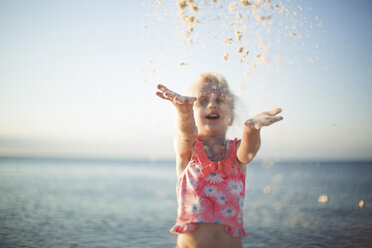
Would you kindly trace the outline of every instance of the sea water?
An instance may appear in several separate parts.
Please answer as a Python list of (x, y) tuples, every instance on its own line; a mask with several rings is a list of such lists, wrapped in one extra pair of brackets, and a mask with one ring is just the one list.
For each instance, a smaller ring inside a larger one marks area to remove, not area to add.
[[(124, 161), (116, 160), (26, 159), (0, 158), (0, 247), (82, 247), (86, 248), (99, 247), (113, 248), (118, 247), (175, 247), (176, 235), (169, 233), (177, 214), (177, 207), (175, 191), (176, 178), (174, 162)], [(243, 247), (372, 247), (372, 162), (288, 162), (254, 162), (248, 166), (246, 181), (247, 187), (244, 211), (244, 226), (249, 236), (243, 239)], [(328, 201), (324, 203), (318, 201), (320, 195), (327, 195)], [(367, 204), (363, 207), (358, 207), (361, 200)]]

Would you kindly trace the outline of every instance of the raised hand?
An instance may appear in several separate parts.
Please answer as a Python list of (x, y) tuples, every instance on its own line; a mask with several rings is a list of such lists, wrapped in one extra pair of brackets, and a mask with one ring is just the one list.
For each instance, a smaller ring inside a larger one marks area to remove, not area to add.
[(191, 97), (183, 96), (170, 90), (164, 86), (159, 84), (156, 89), (160, 90), (155, 94), (160, 98), (171, 101), (176, 108), (178, 112), (178, 118), (177, 125), (178, 129), (175, 141), (175, 146), (177, 158), (177, 175), (179, 176), (182, 172), (189, 162), (191, 157), (193, 144), (198, 132), (194, 119), (193, 104), (197, 99), (196, 97)]
[(282, 110), (281, 108), (277, 108), (270, 111), (268, 111), (261, 113), (258, 114), (249, 119), (244, 123), (245, 127), (252, 129), (253, 128), (257, 130), (259, 130), (264, 126), (268, 126), (283, 119), (283, 117), (282, 116), (278, 116), (276, 115), (282, 112)]
[(188, 109), (193, 106), (193, 104), (197, 99), (198, 98), (194, 97), (183, 96), (177, 93), (170, 90), (166, 87), (163, 85), (159, 84), (156, 88), (160, 91), (156, 92), (156, 95), (163, 99), (171, 101), (176, 107), (179, 110)]

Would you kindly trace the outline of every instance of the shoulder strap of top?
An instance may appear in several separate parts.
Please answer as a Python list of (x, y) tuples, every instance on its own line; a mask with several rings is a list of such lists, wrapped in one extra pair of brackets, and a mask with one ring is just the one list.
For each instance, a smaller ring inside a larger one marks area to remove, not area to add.
[(208, 158), (205, 153), (203, 144), (196, 136), (194, 144), (194, 152), (193, 156), (196, 156), (198, 160), (202, 163), (208, 162), (209, 161)]
[(199, 151), (202, 147), (203, 149), (203, 144), (202, 143), (197, 136), (195, 139), (194, 145), (194, 149)]
[(228, 149), (227, 159), (236, 159), (236, 155), (237, 149), (236, 151), (237, 138), (233, 139), (235, 140), (229, 140), (227, 144), (227, 151)]

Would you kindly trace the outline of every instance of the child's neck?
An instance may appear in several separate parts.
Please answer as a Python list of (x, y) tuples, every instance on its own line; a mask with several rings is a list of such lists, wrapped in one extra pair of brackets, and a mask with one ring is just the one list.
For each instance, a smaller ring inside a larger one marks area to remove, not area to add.
[(204, 145), (208, 147), (208, 151), (207, 153), (209, 158), (213, 160), (219, 160), (223, 157), (221, 153), (220, 155), (221, 147), (223, 144), (224, 146), (225, 138), (225, 134), (221, 135), (215, 135), (211, 136), (201, 135), (198, 136), (199, 140), (203, 142), (203, 146)]
[(211, 148), (214, 146), (220, 146), (225, 140), (225, 133), (224, 133), (220, 135), (210, 135), (212, 136), (206, 135), (198, 135), (199, 140), (201, 141), (206, 145)]

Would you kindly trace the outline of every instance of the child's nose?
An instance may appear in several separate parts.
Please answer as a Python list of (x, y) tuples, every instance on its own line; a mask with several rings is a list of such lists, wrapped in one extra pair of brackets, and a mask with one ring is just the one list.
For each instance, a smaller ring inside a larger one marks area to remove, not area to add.
[(210, 99), (208, 106), (208, 107), (213, 108), (217, 107), (218, 105), (217, 101), (215, 100), (217, 99)]

